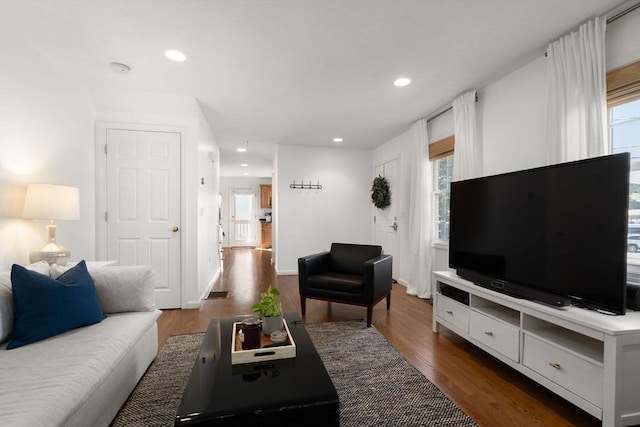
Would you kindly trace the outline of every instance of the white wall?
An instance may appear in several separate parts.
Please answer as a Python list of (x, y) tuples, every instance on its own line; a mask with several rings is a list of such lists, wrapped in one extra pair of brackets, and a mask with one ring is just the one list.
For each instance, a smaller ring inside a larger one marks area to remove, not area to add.
[[(216, 140), (201, 111), (198, 103), (193, 97), (154, 93), (143, 93), (108, 91), (96, 91), (91, 94), (97, 111), (96, 121), (172, 127), (181, 129), (184, 137), (182, 144), (182, 186), (184, 205), (182, 209), (182, 250), (185, 258), (182, 267), (182, 308), (197, 308), (208, 290), (220, 273), (220, 260), (218, 254), (218, 238), (219, 150)], [(100, 247), (97, 255), (101, 254)], [(203, 178), (205, 183), (201, 184)]]
[[(372, 242), (372, 205), (370, 201), (370, 190), (373, 177), (371, 150), (279, 145), (276, 151), (275, 172), (276, 176), (274, 182), (277, 199), (274, 211), (274, 229), (275, 265), (277, 274), (297, 274), (297, 258), (329, 249), (332, 242), (364, 243), (368, 244)], [(295, 180), (298, 184), (302, 181), (315, 184), (319, 182), (324, 187), (319, 190), (308, 190), (290, 189), (289, 185)]]
[(547, 82), (546, 59), (542, 56), (538, 59), (517, 70), (491, 85), (479, 91), (478, 95), (477, 112), (478, 127), (483, 147), (483, 176), (540, 166), (547, 162), (546, 141)]
[(28, 264), (28, 253), (45, 242), (45, 220), (23, 220), (21, 216), (27, 183), (39, 182), (79, 187), (80, 199), (80, 221), (58, 221), (57, 239), (60, 243), (70, 249), (72, 260), (94, 260), (95, 252), (94, 144), (94, 108), (87, 94), (74, 83), (71, 74), (63, 74), (52, 68), (48, 61), (11, 34), (0, 33), (0, 258), (0, 271), (8, 270), (13, 263)]
[(218, 197), (220, 189), (219, 175), (220, 163), (220, 153), (218, 144), (211, 130), (198, 105), (198, 134), (197, 138), (198, 148), (197, 153), (199, 182), (198, 180), (197, 203), (198, 214), (197, 233), (194, 237), (197, 241), (198, 250), (197, 255), (198, 287), (194, 294), (187, 282), (187, 307), (198, 306), (200, 301), (213, 285), (214, 281), (219, 277), (221, 270), (220, 250), (218, 236), (218, 232), (220, 220), (219, 215), (219, 202)]
[(260, 185), (272, 185), (271, 179), (265, 178), (239, 177), (220, 177), (220, 192), (222, 195), (222, 222), (225, 232), (225, 236), (223, 240), (223, 247), (229, 247), (230, 237), (232, 232), (230, 219), (231, 205), (230, 194), (232, 189), (251, 189), (255, 191), (256, 197), (256, 208), (253, 225), (256, 235), (256, 246), (261, 245), (261, 226), (259, 220), (261, 218), (265, 218), (265, 213), (273, 210), (260, 208)]
[(610, 71), (638, 60), (640, 59), (640, 8), (622, 17), (608, 25), (606, 35), (606, 66), (608, 71)]

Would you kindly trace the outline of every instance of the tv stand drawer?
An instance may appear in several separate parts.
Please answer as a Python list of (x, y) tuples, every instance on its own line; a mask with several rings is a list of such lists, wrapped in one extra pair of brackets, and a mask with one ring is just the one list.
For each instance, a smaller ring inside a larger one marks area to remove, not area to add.
[(469, 329), (469, 307), (458, 302), (439, 293), (435, 296), (438, 300), (436, 305), (437, 307), (436, 315), (442, 320), (445, 325), (454, 327), (458, 331), (467, 334)]
[(519, 362), (519, 346), (520, 342), (519, 338), (520, 332), (519, 328), (509, 325), (472, 310), (470, 314), (469, 331), (470, 336), (480, 342), (516, 362)]
[(532, 335), (525, 333), (523, 347), (523, 364), (548, 379), (597, 406), (602, 407), (603, 367), (563, 349), (563, 348), (551, 344)]

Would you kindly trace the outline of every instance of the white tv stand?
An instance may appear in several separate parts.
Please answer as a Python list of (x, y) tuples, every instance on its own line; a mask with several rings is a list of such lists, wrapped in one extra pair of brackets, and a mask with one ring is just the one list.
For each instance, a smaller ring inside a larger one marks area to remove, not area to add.
[(593, 311), (574, 307), (555, 308), (527, 300), (514, 298), (476, 285), (459, 277), (452, 271), (433, 272), (434, 294), (433, 331), (438, 334), (441, 324), (503, 362), (601, 420), (603, 426), (620, 427), (640, 424), (640, 312), (628, 312), (623, 316), (610, 316)]

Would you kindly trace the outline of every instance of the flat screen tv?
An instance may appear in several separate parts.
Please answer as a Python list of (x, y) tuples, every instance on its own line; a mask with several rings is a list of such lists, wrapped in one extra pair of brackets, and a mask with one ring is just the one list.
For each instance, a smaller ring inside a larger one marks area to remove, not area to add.
[(613, 314), (624, 314), (626, 302), (626, 264), (630, 158), (628, 152), (497, 175), (453, 182), (451, 186), (450, 217), (449, 265), (458, 275), (479, 285), (520, 298), (525, 298), (556, 306), (575, 305)]

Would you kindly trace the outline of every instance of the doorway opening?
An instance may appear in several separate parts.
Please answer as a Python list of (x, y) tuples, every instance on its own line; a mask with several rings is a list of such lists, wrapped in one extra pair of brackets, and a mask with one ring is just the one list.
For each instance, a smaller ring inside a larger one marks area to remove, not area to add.
[(255, 191), (252, 189), (232, 189), (231, 206), (231, 238), (230, 247), (237, 247), (255, 246), (256, 238), (256, 234), (254, 225), (255, 211)]

